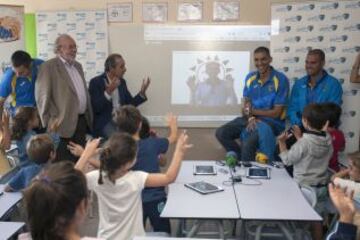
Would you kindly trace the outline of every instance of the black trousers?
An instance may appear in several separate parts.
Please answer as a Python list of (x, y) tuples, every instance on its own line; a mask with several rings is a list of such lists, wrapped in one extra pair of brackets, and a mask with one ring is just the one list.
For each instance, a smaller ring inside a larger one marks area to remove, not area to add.
[(80, 115), (79, 114), (77, 125), (74, 133), (72, 137), (70, 138), (60, 138), (60, 142), (57, 151), (56, 161), (60, 161), (67, 160), (74, 162), (78, 161), (78, 157), (75, 156), (71, 154), (67, 147), (70, 141), (79, 144), (83, 146), (85, 146), (86, 142), (86, 134), (88, 129), (87, 124), (87, 122), (84, 114)]

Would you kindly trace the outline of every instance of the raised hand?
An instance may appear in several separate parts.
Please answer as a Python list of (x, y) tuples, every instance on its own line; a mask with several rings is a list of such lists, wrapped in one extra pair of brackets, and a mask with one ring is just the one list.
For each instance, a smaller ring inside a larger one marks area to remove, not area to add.
[(148, 76), (147, 78), (144, 78), (142, 82), (140, 93), (141, 95), (146, 96), (146, 92), (150, 84), (151, 80)]

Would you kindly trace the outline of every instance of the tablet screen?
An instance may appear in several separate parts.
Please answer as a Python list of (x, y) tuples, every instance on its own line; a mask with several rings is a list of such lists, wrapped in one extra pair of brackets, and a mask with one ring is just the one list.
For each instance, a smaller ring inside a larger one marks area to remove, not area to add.
[(194, 174), (207, 175), (207, 174), (212, 175), (216, 174), (216, 172), (214, 166), (208, 165), (196, 165), (194, 168)]
[(257, 168), (253, 168), (249, 169), (249, 174), (250, 176), (254, 176), (267, 177), (268, 176), (268, 172), (267, 169)]
[(194, 182), (196, 183), (192, 183), (188, 184), (195, 188), (204, 192), (213, 191), (219, 190), (218, 189), (218, 187), (214, 185), (204, 182)]

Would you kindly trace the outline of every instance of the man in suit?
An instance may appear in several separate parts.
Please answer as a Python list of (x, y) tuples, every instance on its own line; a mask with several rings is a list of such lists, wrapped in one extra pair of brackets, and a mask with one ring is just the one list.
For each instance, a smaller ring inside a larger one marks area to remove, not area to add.
[(35, 96), (41, 120), (44, 128), (56, 120), (59, 125), (58, 132), (61, 138), (57, 151), (57, 160), (69, 160), (76, 161), (76, 157), (73, 156), (67, 148), (68, 143), (71, 141), (84, 146), (86, 141), (85, 138), (88, 128), (92, 128), (92, 112), (89, 95), (87, 89), (83, 70), (81, 64), (75, 60), (77, 51), (77, 47), (75, 42), (72, 37), (66, 34), (62, 34), (55, 40), (55, 51), (56, 57), (47, 61), (41, 65), (37, 80), (35, 87)]
[(134, 97), (132, 96), (127, 87), (126, 81), (123, 77), (126, 71), (125, 62), (120, 54), (110, 54), (105, 62), (105, 72), (102, 74), (90, 80), (89, 89), (92, 107), (94, 111), (94, 120), (93, 129), (94, 135), (108, 138), (116, 129), (115, 125), (112, 120), (112, 111), (120, 106), (129, 105), (138, 106), (147, 100), (146, 91), (150, 83), (150, 78), (144, 79), (139, 93)]

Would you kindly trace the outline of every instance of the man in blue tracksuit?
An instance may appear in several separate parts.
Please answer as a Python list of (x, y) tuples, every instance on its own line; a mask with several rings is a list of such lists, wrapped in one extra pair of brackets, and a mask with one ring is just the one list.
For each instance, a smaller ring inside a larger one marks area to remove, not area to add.
[(337, 104), (340, 106), (342, 103), (342, 97), (343, 91), (340, 82), (336, 78), (329, 74), (323, 69), (325, 64), (325, 55), (323, 51), (319, 49), (313, 49), (307, 54), (305, 66), (307, 73), (307, 75), (296, 81), (292, 89), (287, 112), (287, 117), (293, 127), (293, 125), (302, 126), (301, 121), (303, 109), (310, 103), (315, 103), (332, 102)]

